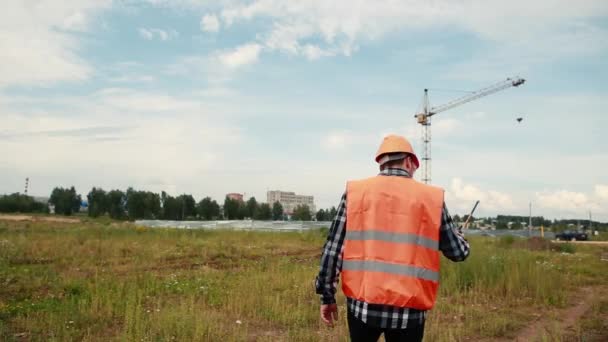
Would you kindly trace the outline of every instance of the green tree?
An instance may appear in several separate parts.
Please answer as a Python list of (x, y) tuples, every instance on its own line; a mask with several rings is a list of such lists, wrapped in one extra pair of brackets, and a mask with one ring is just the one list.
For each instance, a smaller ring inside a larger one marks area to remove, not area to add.
[(91, 217), (97, 217), (103, 215), (109, 211), (109, 205), (107, 193), (102, 189), (93, 187), (87, 196), (88, 204), (88, 215)]
[(258, 208), (258, 204), (255, 198), (256, 197), (252, 197), (247, 201), (246, 205), (247, 209), (247, 214), (246, 216), (250, 218), (255, 218), (257, 215)]
[(240, 201), (233, 199), (230, 198), (226, 196), (224, 203), (223, 210), (224, 214), (224, 218), (231, 220), (237, 219), (237, 218), (239, 214)]
[(272, 217), (272, 210), (269, 204), (267, 203), (261, 203), (257, 212), (257, 216), (255, 218), (259, 220), (270, 220)]
[(325, 210), (321, 209), (319, 210), (318, 210), (315, 216), (317, 221), (325, 221), (327, 215), (326, 214)]
[(198, 203), (197, 210), (199, 215), (201, 219), (206, 220), (210, 220), (218, 218), (220, 215), (220, 208), (218, 203), (214, 200), (209, 197), (205, 197)]
[(43, 203), (35, 201), (33, 197), (18, 193), (14, 193), (9, 195), (0, 195), (0, 212), (12, 212), (10, 213), (17, 212), (23, 213), (36, 212), (46, 212), (47, 206)]
[(143, 200), (143, 198), (139, 192), (135, 190), (131, 187), (129, 187), (126, 192), (126, 207), (129, 219), (143, 218), (145, 207)]
[(137, 191), (130, 187), (126, 193), (126, 206), (129, 218), (130, 220), (139, 219), (153, 219), (161, 217), (161, 199), (159, 195), (155, 193), (144, 191)]
[(168, 195), (164, 190), (161, 194), (162, 218), (166, 220), (182, 220), (182, 212), (183, 210), (182, 201), (175, 197)]
[(281, 220), (283, 219), (284, 209), (283, 211), (283, 206), (278, 201), (273, 203), (272, 212), (272, 219), (275, 220)]
[(496, 229), (508, 229), (508, 227), (507, 222), (502, 221), (498, 221), (496, 224)]
[(330, 210), (329, 211), (329, 216), (328, 221), (332, 221), (336, 218), (337, 214), (337, 210), (335, 206), (332, 206)]
[(125, 209), (126, 201), (126, 196), (124, 192), (120, 190), (112, 190), (107, 193), (108, 212), (111, 218), (116, 219), (125, 219), (126, 217)]
[(55, 206), (55, 213), (65, 215), (70, 215), (75, 212), (78, 212), (80, 208), (82, 200), (81, 201), (81, 196), (77, 194), (75, 188), (72, 186), (70, 189), (57, 187), (53, 189), (50, 198), (48, 202)]
[(292, 217), (293, 220), (306, 221), (310, 221), (312, 217), (309, 206), (305, 205), (300, 205), (296, 206), (293, 212)]
[(192, 195), (188, 195), (184, 194), (178, 197), (178, 199), (181, 203), (182, 207), (182, 212), (181, 217), (182, 220), (189, 217), (192, 217), (196, 216), (196, 203)]
[(214, 219), (219, 219), (221, 214), (220, 209), (220, 205), (214, 200), (212, 200), (211, 203), (211, 218)]
[(249, 213), (248, 208), (246, 203), (242, 201), (236, 201), (238, 202), (237, 219), (242, 220), (249, 216)]
[(145, 205), (144, 218), (149, 219), (157, 219), (161, 217), (162, 213), (162, 209), (159, 194), (151, 192), (144, 192), (144, 203)]

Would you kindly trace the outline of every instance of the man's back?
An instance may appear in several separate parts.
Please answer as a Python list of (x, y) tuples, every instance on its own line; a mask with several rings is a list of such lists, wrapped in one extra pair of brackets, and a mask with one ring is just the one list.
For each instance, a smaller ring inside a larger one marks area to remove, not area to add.
[(439, 232), (443, 202), (443, 191), (437, 188), (423, 185), (410, 178), (381, 176), (349, 182), (347, 186), (347, 218), (343, 257), (342, 288), (347, 297), (370, 303), (428, 310), (434, 305), (439, 279)]

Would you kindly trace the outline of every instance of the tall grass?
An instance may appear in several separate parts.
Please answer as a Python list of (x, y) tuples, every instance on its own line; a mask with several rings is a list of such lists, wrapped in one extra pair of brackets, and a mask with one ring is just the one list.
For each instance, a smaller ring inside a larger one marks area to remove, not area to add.
[[(318, 270), (319, 257), (325, 237), (321, 232), (292, 233), (151, 229), (125, 224), (91, 221), (80, 224), (0, 222), (0, 340), (118, 340), (299, 341), (346, 340), (345, 313), (341, 304), (341, 324), (333, 330), (322, 326), (318, 318), (318, 298), (314, 293), (313, 280)], [(427, 340), (451, 341), (465, 338), (507, 336), (534, 316), (535, 310), (563, 307), (567, 302), (569, 288), (606, 282), (608, 266), (597, 258), (598, 248), (586, 247), (570, 254), (547, 250), (533, 251), (499, 240), (479, 238), (471, 240), (472, 254), (466, 262), (455, 264), (443, 259), (439, 302), (428, 318)], [(338, 302), (345, 303), (342, 294)]]

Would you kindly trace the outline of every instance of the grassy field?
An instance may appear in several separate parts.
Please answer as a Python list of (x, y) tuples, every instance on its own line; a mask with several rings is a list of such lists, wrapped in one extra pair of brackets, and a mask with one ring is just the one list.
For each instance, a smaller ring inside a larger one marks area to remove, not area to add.
[[(90, 221), (81, 223), (0, 221), (0, 341), (64, 341), (77, 340), (178, 341), (193, 340), (226, 341), (346, 341), (344, 297), (340, 294), (341, 324), (333, 329), (325, 327), (318, 320), (318, 298), (314, 293), (313, 280), (317, 272), (320, 253), (325, 237), (322, 232), (292, 233), (151, 229), (107, 221)], [(557, 316), (582, 297), (581, 290), (598, 294), (589, 309), (594, 319), (579, 320), (572, 329), (562, 330), (558, 324), (550, 325), (543, 334), (543, 339), (605, 340), (606, 320), (608, 309), (605, 287), (608, 282), (608, 262), (599, 258), (608, 252), (607, 247), (562, 245), (554, 246), (541, 240), (480, 238), (471, 239), (472, 255), (465, 263), (454, 264), (443, 258), (439, 301), (427, 320), (426, 341), (436, 341), (511, 339), (532, 322)]]
[(608, 241), (608, 232), (599, 232), (599, 235), (595, 236), (591, 236), (590, 240), (595, 241)]

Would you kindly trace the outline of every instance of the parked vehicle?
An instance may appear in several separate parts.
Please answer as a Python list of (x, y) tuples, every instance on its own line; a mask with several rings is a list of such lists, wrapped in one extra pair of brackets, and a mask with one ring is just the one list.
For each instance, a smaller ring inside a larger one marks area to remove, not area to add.
[(565, 232), (555, 234), (555, 236), (556, 240), (575, 241), (583, 241), (588, 240), (588, 236), (586, 233), (577, 231), (563, 231)]

